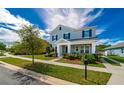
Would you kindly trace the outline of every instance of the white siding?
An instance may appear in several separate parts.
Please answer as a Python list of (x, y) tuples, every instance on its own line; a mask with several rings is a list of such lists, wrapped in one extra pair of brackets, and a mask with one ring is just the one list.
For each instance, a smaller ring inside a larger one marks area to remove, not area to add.
[[(111, 50), (107, 50), (106, 52), (107, 52), (107, 55), (113, 54), (114, 55), (124, 56), (124, 52), (122, 53), (121, 48), (118, 48), (118, 49), (111, 49)], [(123, 48), (124, 49), (124, 48)], [(123, 50), (124, 51), (124, 50)]]
[(92, 30), (92, 37), (95, 37), (95, 28), (94, 27), (90, 27), (88, 28), (88, 27), (83, 29), (83, 28), (79, 30), (76, 30), (69, 27), (63, 26), (61, 26), (61, 30), (59, 30), (59, 26), (57, 26), (54, 30), (54, 32), (53, 30), (50, 36), (50, 41), (54, 46), (54, 43), (57, 41), (53, 40), (55, 41), (52, 41), (52, 36), (58, 35), (58, 40), (62, 38), (63, 38), (63, 34), (66, 33), (70, 33), (70, 39), (81, 39), (82, 37), (82, 31), (86, 29), (93, 29)]

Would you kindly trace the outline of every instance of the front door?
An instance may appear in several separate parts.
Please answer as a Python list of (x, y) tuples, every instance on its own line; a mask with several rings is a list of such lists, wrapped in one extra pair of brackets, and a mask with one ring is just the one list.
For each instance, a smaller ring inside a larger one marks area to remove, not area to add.
[(62, 55), (66, 53), (67, 53), (68, 50), (66, 45), (63, 45), (62, 48)]

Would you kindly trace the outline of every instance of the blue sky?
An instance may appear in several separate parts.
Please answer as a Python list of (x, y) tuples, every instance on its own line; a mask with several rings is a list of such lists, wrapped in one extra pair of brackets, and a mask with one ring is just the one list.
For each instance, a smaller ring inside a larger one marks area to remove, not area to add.
[(108, 44), (116, 44), (120, 42), (123, 42), (124, 38), (123, 32), (124, 22), (124, 9), (119, 9), (114, 8), (110, 9), (111, 8), (99, 9), (87, 9), (83, 8), (77, 9), (55, 9), (47, 8), (49, 9), (43, 8), (38, 8), (40, 9), (32, 8), (12, 8), (10, 9), (0, 9), (0, 40), (5, 42), (8, 43), (10, 43), (19, 40), (19, 35), (15, 32), (24, 25), (36, 25), (40, 28), (40, 32), (41, 38), (46, 39), (44, 40), (49, 40), (49, 36), (48, 32), (49, 32), (53, 29), (59, 24), (61, 24), (75, 28), (79, 28), (87, 26), (96, 26), (96, 32), (98, 39), (97, 44), (103, 44), (101, 43)]

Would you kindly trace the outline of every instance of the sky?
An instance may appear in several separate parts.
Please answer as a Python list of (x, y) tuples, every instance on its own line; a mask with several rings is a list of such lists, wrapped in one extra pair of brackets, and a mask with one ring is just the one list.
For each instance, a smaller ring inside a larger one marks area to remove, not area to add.
[(118, 8), (107, 8), (103, 9), (95, 8), (97, 9), (87, 8), (80, 8), (76, 9), (70, 8), (58, 8), (54, 9), (48, 8), (9, 8), (5, 9), (1, 8), (0, 11), (0, 41), (2, 41), (6, 43), (7, 44), (13, 44), (11, 43), (17, 41), (20, 39), (17, 33), (17, 30), (21, 28), (24, 25), (35, 25), (39, 27), (40, 31), (40, 36), (42, 39), (49, 40), (49, 36), (48, 32), (52, 31), (56, 26), (60, 24), (78, 29), (86, 26), (96, 26), (97, 44), (109, 44), (113, 45), (124, 41), (123, 26), (124, 28), (124, 9)]

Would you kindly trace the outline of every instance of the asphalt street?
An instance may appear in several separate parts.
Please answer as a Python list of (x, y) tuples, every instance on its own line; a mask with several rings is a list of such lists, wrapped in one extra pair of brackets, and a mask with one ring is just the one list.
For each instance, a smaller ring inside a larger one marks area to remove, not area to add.
[(28, 76), (23, 74), (19, 72), (14, 71), (3, 67), (1, 65), (0, 68), (0, 85), (47, 85), (49, 84), (40, 81)]

